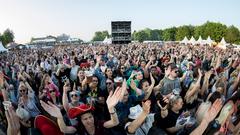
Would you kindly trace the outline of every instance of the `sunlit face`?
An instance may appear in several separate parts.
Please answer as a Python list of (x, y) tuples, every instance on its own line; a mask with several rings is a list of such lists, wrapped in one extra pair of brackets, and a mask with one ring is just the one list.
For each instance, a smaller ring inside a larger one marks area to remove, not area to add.
[(71, 65), (73, 66), (77, 65), (76, 64), (74, 60), (71, 60)]
[(22, 85), (20, 86), (18, 91), (21, 96), (28, 94), (27, 93), (27, 88), (24, 86)]
[(138, 71), (136, 74), (136, 79), (138, 80), (142, 80), (143, 79), (143, 75), (141, 71)]
[(111, 75), (113, 74), (111, 69), (109, 68), (107, 68), (106, 71), (106, 75), (109, 77), (113, 76)]
[(81, 116), (81, 121), (86, 129), (87, 126), (88, 127), (93, 127), (94, 125), (94, 118), (92, 114), (90, 113), (86, 113)]
[(83, 78), (84, 76), (84, 71), (83, 70), (79, 70), (78, 73), (78, 77)]
[(53, 89), (49, 89), (49, 92), (51, 96), (56, 96), (56, 91)]
[(178, 77), (179, 71), (178, 69), (172, 69), (170, 73), (171, 76), (175, 78)]
[(151, 72), (153, 75), (157, 75), (158, 73), (157, 69), (155, 68), (151, 68)]
[(92, 80), (90, 84), (88, 85), (92, 88), (93, 88), (97, 87), (98, 83), (98, 78), (96, 77), (92, 77)]
[(107, 88), (109, 91), (114, 89), (114, 83), (109, 79), (107, 79), (106, 84)]
[(50, 81), (51, 78), (48, 76), (47, 76), (44, 81), (45, 85), (48, 85)]
[(95, 64), (94, 60), (90, 60), (90, 66), (94, 66)]
[(145, 93), (148, 89), (149, 87), (149, 82), (145, 81), (145, 83), (144, 81), (142, 85), (142, 89)]
[(182, 98), (181, 98), (177, 99), (177, 100), (174, 104), (173, 106), (178, 110), (181, 110), (183, 106), (184, 103), (183, 102)]
[(71, 97), (71, 101), (74, 102), (79, 102), (80, 97), (79, 96), (78, 94), (74, 92), (75, 93), (71, 93), (70, 95)]
[(144, 61), (142, 61), (140, 65), (140, 66), (144, 68), (146, 66), (146, 62)]

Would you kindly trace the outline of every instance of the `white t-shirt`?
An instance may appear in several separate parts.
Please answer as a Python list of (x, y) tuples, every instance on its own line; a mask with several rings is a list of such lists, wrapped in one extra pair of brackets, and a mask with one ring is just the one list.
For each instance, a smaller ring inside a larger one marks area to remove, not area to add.
[[(129, 135), (147, 135), (149, 130), (152, 126), (152, 124), (154, 121), (154, 114), (152, 113), (148, 115), (145, 120), (143, 124), (138, 128), (137, 128), (135, 133), (133, 134), (126, 133)], [(127, 122), (125, 126), (125, 130), (127, 131), (127, 127), (131, 124), (131, 122)]]

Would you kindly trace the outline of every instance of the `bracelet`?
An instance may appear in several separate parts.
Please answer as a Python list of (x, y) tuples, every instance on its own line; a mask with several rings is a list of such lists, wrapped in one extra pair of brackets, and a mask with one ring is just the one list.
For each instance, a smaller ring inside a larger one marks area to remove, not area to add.
[(114, 107), (114, 112), (110, 113), (112, 112), (109, 112), (111, 116), (112, 115), (116, 113), (116, 109)]
[(112, 114), (111, 112), (110, 115), (112, 115), (116, 113), (115, 110)]

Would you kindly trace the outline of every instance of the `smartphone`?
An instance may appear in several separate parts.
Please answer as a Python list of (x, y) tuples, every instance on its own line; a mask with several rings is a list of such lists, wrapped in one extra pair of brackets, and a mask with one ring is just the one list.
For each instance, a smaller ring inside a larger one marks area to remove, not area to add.
[(165, 102), (164, 103), (163, 97), (159, 92), (156, 96), (156, 99), (159, 100), (160, 105), (163, 107), (164, 107), (168, 104)]

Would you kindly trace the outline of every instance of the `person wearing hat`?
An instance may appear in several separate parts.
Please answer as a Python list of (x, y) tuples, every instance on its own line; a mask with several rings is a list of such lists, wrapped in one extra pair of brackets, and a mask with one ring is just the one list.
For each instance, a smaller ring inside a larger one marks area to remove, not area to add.
[(185, 78), (187, 73), (185, 73), (180, 79), (178, 76), (180, 71), (179, 70), (175, 63), (170, 63), (165, 70), (165, 77), (160, 81), (158, 85), (154, 87), (155, 95), (158, 95), (156, 94), (161, 93), (163, 95), (169, 95), (174, 92), (176, 92), (173, 94), (179, 95), (181, 91), (182, 87), (181, 89), (181, 84), (180, 84)]
[(152, 127), (152, 123), (154, 122), (154, 114), (148, 114), (150, 113), (151, 101), (149, 100), (145, 101), (147, 102), (142, 102), (142, 108), (139, 104), (135, 106), (130, 108), (130, 115), (129, 113), (128, 117), (130, 121), (126, 123), (125, 128), (126, 131), (128, 135), (132, 134), (139, 135), (147, 135), (148, 132), (151, 127)]
[(104, 130), (106, 129), (104, 128), (111, 128), (118, 125), (119, 123), (115, 108), (114, 108), (121, 98), (122, 93), (126, 90), (119, 87), (113, 92), (111, 91), (106, 101), (111, 119), (105, 122), (99, 121), (95, 119), (93, 113), (94, 108), (91, 104), (90, 106), (85, 104), (79, 105), (81, 106), (71, 108), (68, 112), (69, 118), (77, 118), (78, 122), (78, 124), (74, 126), (66, 126), (59, 108), (50, 102), (46, 103), (42, 101), (40, 101), (41, 104), (44, 109), (52, 116), (57, 118), (57, 122), (61, 132), (66, 133), (74, 133), (82, 135), (88, 134), (89, 135), (103, 135), (105, 134)]

